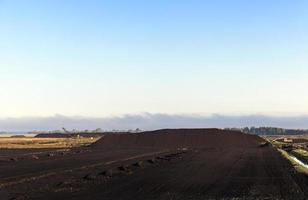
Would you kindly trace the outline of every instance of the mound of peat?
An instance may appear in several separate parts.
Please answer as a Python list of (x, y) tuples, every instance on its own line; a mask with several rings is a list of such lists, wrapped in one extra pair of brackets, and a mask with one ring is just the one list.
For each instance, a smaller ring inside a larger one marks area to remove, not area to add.
[(95, 148), (104, 148), (129, 147), (143, 147), (184, 148), (194, 147), (195, 148), (208, 148), (215, 147), (213, 148), (236, 147), (243, 147), (256, 146), (263, 140), (256, 136), (234, 131), (228, 131), (217, 129), (164, 129), (160, 130), (138, 133), (124, 134), (110, 134), (106, 135), (91, 146)]

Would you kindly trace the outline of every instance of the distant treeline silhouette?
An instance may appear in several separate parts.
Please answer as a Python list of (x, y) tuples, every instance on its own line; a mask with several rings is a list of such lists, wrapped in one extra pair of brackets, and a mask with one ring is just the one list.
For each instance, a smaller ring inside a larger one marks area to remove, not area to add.
[(308, 134), (308, 130), (304, 129), (288, 129), (273, 127), (245, 127), (243, 128), (225, 128), (228, 130), (233, 130), (240, 131), (246, 133), (260, 135), (297, 135)]

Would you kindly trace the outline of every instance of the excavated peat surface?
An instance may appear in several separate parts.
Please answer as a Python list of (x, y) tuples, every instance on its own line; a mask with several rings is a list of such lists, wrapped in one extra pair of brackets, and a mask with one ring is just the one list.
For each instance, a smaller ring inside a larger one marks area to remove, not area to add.
[(88, 200), (93, 199), (120, 200), (169, 199), (251, 199), (308, 199), (308, 179), (306, 175), (296, 172), (288, 161), (281, 156), (279, 152), (270, 145), (259, 145), (266, 141), (259, 137), (236, 132), (213, 129), (167, 129), (149, 132), (128, 134), (108, 134), (89, 147), (70, 149), (54, 149), (0, 150), (0, 199), (22, 200), (29, 199), (65, 199)]

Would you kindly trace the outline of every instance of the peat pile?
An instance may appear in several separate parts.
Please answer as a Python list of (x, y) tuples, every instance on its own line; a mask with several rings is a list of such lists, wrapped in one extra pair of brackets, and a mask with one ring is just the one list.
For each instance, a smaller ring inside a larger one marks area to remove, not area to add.
[(217, 129), (165, 129), (161, 130), (151, 131), (139, 133), (123, 134), (110, 134), (106, 135), (102, 138), (92, 145), (92, 147), (97, 148), (123, 148), (150, 147), (161, 148), (159, 147), (168, 148), (191, 148), (189, 147), (198, 148), (210, 148), (239, 147), (249, 147), (258, 146), (264, 140), (259, 137), (254, 135), (245, 134), (240, 132), (233, 131), (229, 131)]

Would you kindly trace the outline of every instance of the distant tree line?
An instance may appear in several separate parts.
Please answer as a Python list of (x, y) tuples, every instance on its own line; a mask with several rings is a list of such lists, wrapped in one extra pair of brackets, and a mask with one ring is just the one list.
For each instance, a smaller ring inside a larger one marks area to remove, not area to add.
[(308, 130), (302, 129), (288, 129), (273, 127), (245, 127), (243, 128), (226, 128), (226, 130), (231, 130), (240, 131), (246, 133), (260, 135), (297, 135), (308, 134)]

